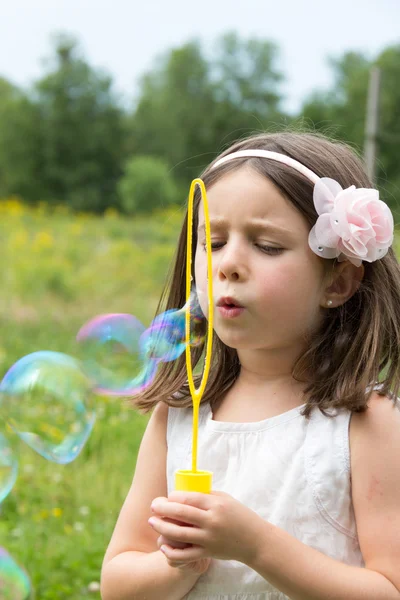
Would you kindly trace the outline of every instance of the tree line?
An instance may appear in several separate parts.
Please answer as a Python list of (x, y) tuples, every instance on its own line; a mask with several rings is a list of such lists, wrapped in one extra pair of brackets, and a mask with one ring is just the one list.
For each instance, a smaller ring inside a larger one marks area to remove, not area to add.
[(0, 76), (0, 198), (15, 195), (32, 204), (42, 201), (100, 213), (111, 206), (130, 215), (185, 201), (189, 181), (219, 152), (237, 138), (254, 132), (292, 128), (324, 132), (334, 138), (345, 140), (361, 153), (364, 145), (366, 109), (369, 75), (372, 65), (380, 67), (382, 76), (377, 144), (377, 182), (383, 193), (382, 197), (395, 209), (400, 205), (400, 170), (398, 166), (398, 151), (400, 144), (400, 45), (389, 47), (372, 59), (362, 53), (349, 51), (329, 62), (335, 78), (330, 90), (312, 92), (296, 115), (289, 115), (281, 108), (284, 98), (281, 88), (285, 78), (279, 67), (279, 48), (269, 40), (243, 39), (236, 33), (228, 33), (216, 40), (212, 53), (198, 40), (193, 40), (158, 57), (149, 71), (139, 80), (137, 97), (128, 108), (115, 92), (112, 77), (88, 63), (76, 38), (64, 34), (57, 36), (44, 75), (25, 90)]

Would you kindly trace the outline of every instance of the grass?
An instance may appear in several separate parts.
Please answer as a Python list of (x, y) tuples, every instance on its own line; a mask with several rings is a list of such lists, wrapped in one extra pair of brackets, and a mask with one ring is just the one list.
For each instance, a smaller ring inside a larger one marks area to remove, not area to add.
[[(74, 215), (61, 207), (50, 211), (44, 205), (34, 209), (26, 207), (16, 198), (0, 201), (0, 251), (2, 267), (0, 271), (0, 380), (16, 360), (32, 352), (43, 349), (75, 354), (74, 338), (81, 325), (98, 313), (125, 312), (136, 315), (146, 325), (151, 321), (172, 255), (182, 215), (178, 208), (144, 219), (127, 219), (110, 212), (102, 218), (82, 214)], [(0, 506), (0, 543), (30, 575), (37, 600), (81, 600), (88, 597), (99, 600), (100, 596), (90, 584), (99, 582), (101, 562), (120, 508), (133, 476), (138, 448), (148, 418), (131, 410), (118, 400), (103, 401), (97, 403), (97, 422), (86, 446), (74, 462), (63, 466), (45, 460), (13, 436), (8, 436), (19, 459), (19, 474), (15, 487)], [(6, 427), (0, 413), (0, 431)]]
[[(81, 214), (75, 215), (62, 208), (50, 210), (44, 206), (33, 209), (25, 206), (16, 198), (0, 201), (0, 252), (2, 256), (0, 310), (0, 380), (16, 360), (32, 352), (44, 349), (74, 354), (74, 336), (81, 325), (97, 313), (126, 312), (136, 315), (146, 326), (153, 316), (172, 256), (182, 215), (179, 209), (161, 213), (149, 219), (128, 219), (111, 212), (102, 218)], [(122, 401), (98, 400), (96, 423), (90, 438), (78, 458), (68, 465), (59, 465), (45, 460), (11, 434), (7, 435), (19, 460), (19, 473), (15, 486), (0, 506), (0, 543), (29, 574), (38, 600), (80, 600), (87, 597), (100, 599), (94, 583), (99, 582), (101, 562), (120, 508), (133, 476), (138, 448), (148, 419), (125, 406)], [(4, 421), (0, 420), (0, 432), (7, 429)]]

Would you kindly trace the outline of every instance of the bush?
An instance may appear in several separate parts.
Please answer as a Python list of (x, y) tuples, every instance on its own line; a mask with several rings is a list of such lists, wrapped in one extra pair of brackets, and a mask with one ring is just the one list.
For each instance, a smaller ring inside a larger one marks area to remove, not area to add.
[(163, 208), (179, 202), (179, 194), (177, 186), (171, 174), (167, 163), (162, 159), (149, 156), (134, 156), (126, 164), (124, 174), (118, 185), (118, 191), (122, 210), (128, 214), (152, 212), (154, 209)]

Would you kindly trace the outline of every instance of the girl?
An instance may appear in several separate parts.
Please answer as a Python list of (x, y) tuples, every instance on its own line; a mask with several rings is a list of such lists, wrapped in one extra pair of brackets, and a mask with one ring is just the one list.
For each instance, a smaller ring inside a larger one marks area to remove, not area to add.
[[(229, 148), (201, 174), (208, 192), (212, 240), (215, 334), (212, 370), (200, 410), (198, 468), (213, 471), (213, 493), (209, 494), (174, 492), (173, 471), (190, 467), (192, 426), (191, 400), (186, 380), (185, 358), (164, 365), (152, 387), (135, 400), (138, 407), (147, 410), (155, 407), (141, 445), (133, 481), (104, 559), (102, 575), (102, 599), (191, 600), (326, 600), (400, 600), (400, 415), (395, 401), (399, 387), (400, 339), (400, 270), (392, 248), (393, 220), (387, 205), (380, 201), (358, 159), (348, 147), (313, 134), (282, 133), (254, 136)], [(195, 199), (193, 276), (197, 290), (205, 291), (207, 275), (203, 208), (200, 196)], [(185, 305), (186, 221), (182, 229), (166, 309)], [(193, 363), (199, 361), (202, 347), (193, 349)]]

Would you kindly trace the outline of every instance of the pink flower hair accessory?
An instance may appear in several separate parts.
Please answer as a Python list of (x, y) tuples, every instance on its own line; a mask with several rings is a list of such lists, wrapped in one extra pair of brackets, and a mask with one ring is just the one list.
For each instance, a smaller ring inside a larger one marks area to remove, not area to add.
[(394, 225), (392, 213), (387, 205), (379, 199), (379, 192), (375, 189), (350, 187), (343, 189), (337, 181), (329, 178), (321, 178), (315, 183), (313, 196), (315, 208), (319, 216), (309, 235), (309, 245), (316, 254), (324, 258), (338, 258), (339, 262), (347, 259), (355, 265), (360, 266), (363, 260), (367, 262), (373, 262), (385, 256), (393, 241), (393, 235)]

